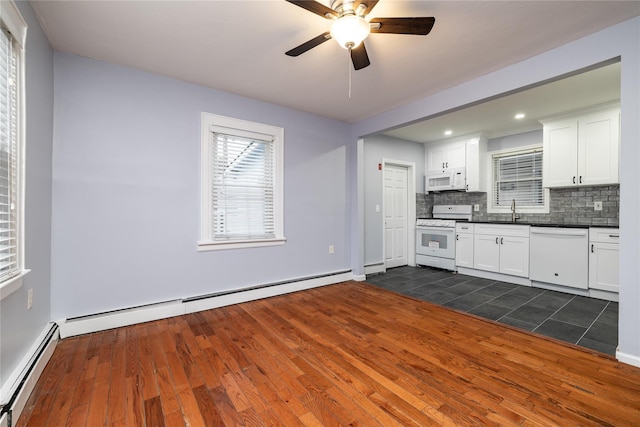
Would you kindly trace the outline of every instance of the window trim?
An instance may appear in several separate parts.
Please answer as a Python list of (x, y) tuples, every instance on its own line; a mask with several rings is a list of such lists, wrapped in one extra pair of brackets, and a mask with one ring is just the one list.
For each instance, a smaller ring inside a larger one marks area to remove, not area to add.
[(27, 29), (27, 25), (13, 0), (1, 3), (0, 26), (9, 32), (18, 46), (17, 53), (18, 71), (17, 69), (18, 83), (17, 102), (18, 104), (16, 162), (18, 170), (17, 177), (17, 202), (16, 206), (17, 240), (18, 273), (5, 279), (0, 285), (0, 301), (6, 298), (21, 287), (24, 276), (30, 272), (25, 266), (25, 242), (24, 238), (25, 218), (24, 214), (25, 198), (25, 146), (26, 124), (26, 103), (25, 88), (26, 84), (25, 65), (25, 48)]
[[(514, 148), (503, 149), (490, 152), (486, 159), (486, 165), (489, 176), (487, 196), (487, 213), (507, 214), (511, 214), (511, 206), (497, 207), (493, 206), (495, 182), (494, 180), (495, 174), (493, 169), (494, 165), (494, 157), (499, 156), (525, 154), (537, 150), (542, 152), (542, 144), (533, 145)], [(516, 206), (516, 213), (529, 214), (545, 214), (549, 213), (549, 204), (550, 196), (548, 188), (543, 188), (543, 195), (544, 205), (539, 207), (520, 207)]]
[[(197, 243), (197, 251), (204, 251), (249, 248), (283, 245), (286, 240), (284, 236), (284, 175), (283, 171), (284, 145), (284, 129), (280, 127), (243, 120), (209, 113), (201, 112), (201, 201), (200, 238)], [(211, 240), (211, 194), (212, 190), (211, 181), (211, 158), (210, 151), (211, 135), (213, 131), (222, 129), (227, 133), (237, 131), (240, 136), (247, 133), (267, 135), (273, 138), (274, 150), (274, 212), (275, 238), (244, 240), (216, 241)]]

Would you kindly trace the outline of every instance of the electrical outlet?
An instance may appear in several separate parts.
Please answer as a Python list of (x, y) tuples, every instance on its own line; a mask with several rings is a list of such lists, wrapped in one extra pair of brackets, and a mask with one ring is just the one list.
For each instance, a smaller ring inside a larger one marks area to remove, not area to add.
[(479, 204), (475, 204), (474, 206), (474, 210), (475, 212), (479, 212), (480, 208), (480, 205)]
[(29, 310), (32, 308), (33, 300), (33, 289), (29, 289), (27, 293), (27, 310)]
[(329, 245), (329, 254), (332, 255), (334, 254), (334, 245)]
[(602, 211), (602, 201), (598, 201), (594, 202), (594, 210), (597, 211)]

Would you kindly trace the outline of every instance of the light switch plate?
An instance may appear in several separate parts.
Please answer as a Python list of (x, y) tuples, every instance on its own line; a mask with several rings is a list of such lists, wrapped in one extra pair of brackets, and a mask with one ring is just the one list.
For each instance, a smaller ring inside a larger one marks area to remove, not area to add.
[(602, 211), (602, 201), (595, 201), (594, 204), (594, 210), (597, 211)]
[(480, 206), (479, 204), (475, 204), (474, 207), (474, 211), (477, 212), (480, 210)]

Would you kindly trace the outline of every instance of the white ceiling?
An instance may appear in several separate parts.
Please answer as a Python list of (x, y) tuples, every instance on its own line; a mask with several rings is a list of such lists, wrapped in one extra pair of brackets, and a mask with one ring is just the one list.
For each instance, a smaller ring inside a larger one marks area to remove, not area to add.
[(436, 22), (430, 36), (372, 34), (365, 42), (372, 65), (360, 71), (352, 71), (352, 96), (348, 98), (349, 66), (348, 53), (331, 40), (296, 58), (285, 56), (284, 52), (328, 30), (329, 21), (283, 0), (135, 1), (70, 1), (44, 0), (31, 2), (38, 18), (53, 47), (58, 50), (119, 64), (348, 122), (356, 122), (507, 66), (625, 20), (640, 15), (640, 1), (403, 1), (381, 0), (368, 17), (435, 16)]
[[(390, 131), (385, 132), (386, 135), (406, 140), (424, 143), (436, 142), (472, 134), (481, 134), (488, 138), (493, 138), (542, 128), (541, 120), (620, 100), (620, 63), (616, 62), (590, 70), (503, 96), (450, 112)], [(516, 120), (515, 115), (520, 113), (526, 116)], [(451, 135), (445, 136), (445, 130), (451, 130)]]

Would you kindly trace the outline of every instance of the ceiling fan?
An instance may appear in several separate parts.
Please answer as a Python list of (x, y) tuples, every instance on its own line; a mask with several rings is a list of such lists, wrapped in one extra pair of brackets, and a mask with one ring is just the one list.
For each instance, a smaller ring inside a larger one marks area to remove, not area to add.
[(435, 22), (435, 17), (409, 17), (364, 19), (380, 0), (331, 0), (330, 8), (317, 1), (309, 0), (286, 0), (286, 1), (325, 18), (333, 21), (330, 30), (286, 52), (286, 55), (295, 57), (300, 55), (332, 38), (336, 40), (340, 46), (348, 50), (355, 70), (359, 70), (370, 65), (370, 61), (363, 42), (370, 33), (425, 35), (429, 34)]

